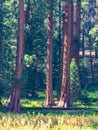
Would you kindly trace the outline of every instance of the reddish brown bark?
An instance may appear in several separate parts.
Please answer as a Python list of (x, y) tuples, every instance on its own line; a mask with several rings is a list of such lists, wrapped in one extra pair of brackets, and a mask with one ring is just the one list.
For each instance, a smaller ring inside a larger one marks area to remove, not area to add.
[(64, 11), (63, 20), (63, 39), (62, 43), (63, 45), (62, 50), (63, 48), (62, 53), (63, 51), (62, 62), (62, 79), (61, 90), (60, 99), (58, 105), (60, 107), (70, 107), (71, 103), (70, 102), (70, 47), (72, 40), (72, 17), (71, 19), (72, 15), (72, 3), (63, 2)]
[(28, 0), (28, 4), (26, 10), (24, 10), (24, 16), (25, 14), (24, 20), (25, 18), (24, 22), (26, 26), (27, 25), (29, 20), (30, 7), (30, 0)]
[(68, 62), (67, 60), (68, 64), (67, 69), (68, 73), (67, 78), (67, 107), (70, 107), (71, 106), (70, 95), (70, 63), (72, 58), (73, 52), (72, 54), (73, 50), (72, 52), (73, 46), (73, 3), (69, 3), (68, 8), (69, 6), (68, 13), (68, 45), (69, 43), (68, 47), (69, 46), (68, 50), (69, 48), (69, 52), (68, 55), (69, 53), (68, 58)]
[(54, 105), (53, 93), (52, 80), (52, 46), (53, 32), (53, 0), (49, 0), (49, 7), (50, 5), (49, 9), (50, 7), (49, 14), (48, 18), (46, 22), (47, 22), (48, 32), (47, 48), (47, 59), (46, 74), (46, 99), (45, 104), (46, 106), (50, 106)]
[(73, 24), (73, 44), (74, 48), (73, 59), (74, 57), (79, 68), (79, 48), (80, 44), (79, 46), (80, 42), (80, 18), (81, 20), (80, 15), (81, 2), (77, 2), (73, 4), (75, 5), (73, 6), (74, 10), (73, 13), (74, 11), (74, 15), (73, 19), (74, 17)]
[(8, 111), (13, 112), (18, 112), (19, 114), (20, 110), (20, 87), (21, 85), (20, 80), (22, 77), (23, 68), (24, 64), (23, 65), (24, 61), (24, 0), (19, 0), (19, 4), (18, 15), (18, 31), (17, 46), (16, 59), (16, 63), (15, 78), (15, 82), (13, 84), (11, 92), (7, 103), (8, 105)]

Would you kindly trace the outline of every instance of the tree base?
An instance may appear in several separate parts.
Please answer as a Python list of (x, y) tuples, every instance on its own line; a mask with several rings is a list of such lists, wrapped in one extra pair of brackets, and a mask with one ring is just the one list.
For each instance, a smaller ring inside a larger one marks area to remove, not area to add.
[(67, 108), (71, 107), (72, 106), (71, 103), (63, 101), (64, 100), (60, 100), (58, 104), (58, 107)]
[(67, 107), (67, 102), (61, 101), (60, 102), (59, 100), (58, 107), (62, 107), (67, 108), (68, 106)]
[(9, 98), (7, 102), (8, 112), (11, 112), (20, 113), (20, 84), (15, 84), (12, 88)]
[(47, 99), (44, 106), (47, 107), (55, 106), (55, 105), (54, 101), (49, 101)]

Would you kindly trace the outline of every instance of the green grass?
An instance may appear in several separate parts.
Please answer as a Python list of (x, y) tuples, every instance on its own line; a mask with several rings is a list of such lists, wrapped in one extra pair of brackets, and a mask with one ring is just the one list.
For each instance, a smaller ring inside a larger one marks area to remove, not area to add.
[[(36, 100), (22, 99), (21, 102), (21, 114), (9, 113), (7, 113), (7, 109), (6, 106), (1, 106), (0, 109), (0, 130), (98, 130), (98, 109), (92, 108), (93, 109), (79, 110), (75, 111), (75, 110), (68, 111), (64, 110), (65, 111), (55, 110), (56, 111), (48, 110), (35, 110), (31, 108), (34, 107), (40, 107), (43, 105), (44, 101), (44, 99)], [(81, 102), (76, 102), (75, 101), (74, 106), (76, 105), (76, 107), (84, 107)], [(6, 103), (6, 99), (4, 99), (2, 101), (4, 105)], [(95, 96), (91, 94), (90, 97)]]
[[(25, 111), (27, 110), (23, 111), (25, 112), (21, 111), (21, 114), (15, 114), (0, 112), (0, 130), (98, 130), (98, 110), (96, 109), (90, 109), (92, 110), (88, 110), (68, 111), (69, 112), (63, 111), (53, 111), (45, 110), (41, 111), (35, 110)], [(0, 109), (1, 110), (4, 108)]]
[[(7, 113), (7, 109), (6, 106), (1, 106), (0, 109), (0, 130), (98, 130), (98, 86), (95, 84), (90, 85), (85, 92), (85, 90), (81, 91), (83, 92), (83, 96), (82, 99), (84, 100), (80, 100), (73, 103), (73, 107), (81, 107), (88, 108), (90, 107), (91, 109), (80, 110), (74, 111), (76, 110), (66, 111), (62, 111), (58, 110), (54, 111), (50, 110), (40, 110), (32, 109), (32, 107), (41, 107), (44, 105), (45, 97), (45, 93), (39, 92), (38, 95), (39, 98), (35, 99), (21, 99), (21, 114), (9, 113)], [(2, 104), (5, 105), (6, 103), (6, 98), (3, 98), (2, 100)], [(56, 102), (57, 104), (57, 101)]]

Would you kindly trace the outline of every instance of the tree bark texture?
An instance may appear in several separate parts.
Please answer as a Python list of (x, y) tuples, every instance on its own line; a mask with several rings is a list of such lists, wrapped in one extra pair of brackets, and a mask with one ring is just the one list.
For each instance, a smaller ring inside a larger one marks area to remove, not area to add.
[[(0, 74), (2, 70), (2, 42), (3, 42), (3, 12), (2, 9), (3, 9), (3, 1), (2, 0), (0, 1)], [(0, 107), (2, 105), (1, 98), (0, 98)], [(0, 76), (1, 77), (1, 76)], [(0, 79), (1, 80), (1, 79)], [(0, 81), (1, 82), (1, 81)]]
[(28, 23), (29, 19), (30, 7), (30, 0), (28, 0), (28, 4), (26, 10), (24, 10), (25, 15), (24, 13), (25, 16), (24, 19), (25, 27)]
[(1, 67), (2, 61), (1, 63), (2, 51), (2, 47), (3, 35), (3, 15), (2, 17), (3, 13), (2, 11), (3, 3), (1, 0), (0, 5), (0, 69), (1, 71)]
[(17, 44), (16, 59), (16, 65), (15, 76), (15, 80), (12, 86), (11, 92), (7, 103), (8, 105), (8, 111), (13, 112), (18, 112), (19, 114), (20, 110), (20, 91), (21, 81), (22, 75), (24, 64), (24, 0), (19, 0), (18, 16), (18, 31)]
[(92, 51), (92, 40), (90, 35), (89, 37), (89, 45), (90, 55), (89, 59), (90, 57), (90, 61), (91, 73), (92, 82), (94, 82), (94, 75), (93, 64)]
[(63, 43), (62, 47), (63, 45), (62, 50), (63, 48), (62, 53), (63, 53), (62, 60), (62, 79), (61, 90), (60, 99), (58, 105), (60, 107), (70, 107), (71, 103), (70, 102), (70, 46), (72, 43), (71, 44), (72, 40), (72, 17), (71, 19), (72, 15), (72, 3), (63, 2), (64, 11), (63, 18), (63, 38), (62, 45)]
[(50, 106), (54, 105), (53, 93), (52, 78), (52, 43), (53, 39), (52, 41), (53, 37), (53, 0), (49, 0), (49, 7), (50, 5), (49, 10), (49, 15), (47, 21), (48, 33), (47, 48), (47, 59), (46, 74), (46, 99), (45, 104), (46, 106)]
[(81, 2), (80, 1), (78, 2), (74, 2), (73, 7), (74, 11), (73, 9), (73, 48), (74, 48), (73, 52), (74, 50), (73, 55), (73, 59), (74, 57), (79, 68), (79, 50), (80, 46), (79, 48), (80, 44), (80, 25), (81, 17), (80, 16), (81, 12), (80, 14), (81, 9), (80, 11), (81, 7)]

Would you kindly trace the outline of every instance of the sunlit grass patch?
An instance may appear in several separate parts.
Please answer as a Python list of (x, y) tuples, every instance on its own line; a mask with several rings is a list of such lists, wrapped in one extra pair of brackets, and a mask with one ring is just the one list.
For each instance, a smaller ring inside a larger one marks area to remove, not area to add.
[(23, 101), (22, 99), (20, 103), (22, 107), (41, 107), (42, 105), (42, 101), (38, 101), (26, 99), (23, 99)]
[(85, 115), (85, 113), (81, 115), (80, 116), (77, 111), (77, 114), (77, 115), (72, 113), (62, 112), (58, 111), (53, 113), (48, 111), (47, 114), (43, 114), (42, 112), (35, 113), (37, 112), (32, 111), (31, 113), (22, 114), (18, 115), (20, 114), (2, 113), (0, 113), (0, 130), (98, 130), (98, 116), (94, 111), (93, 115), (88, 115), (90, 114)]

